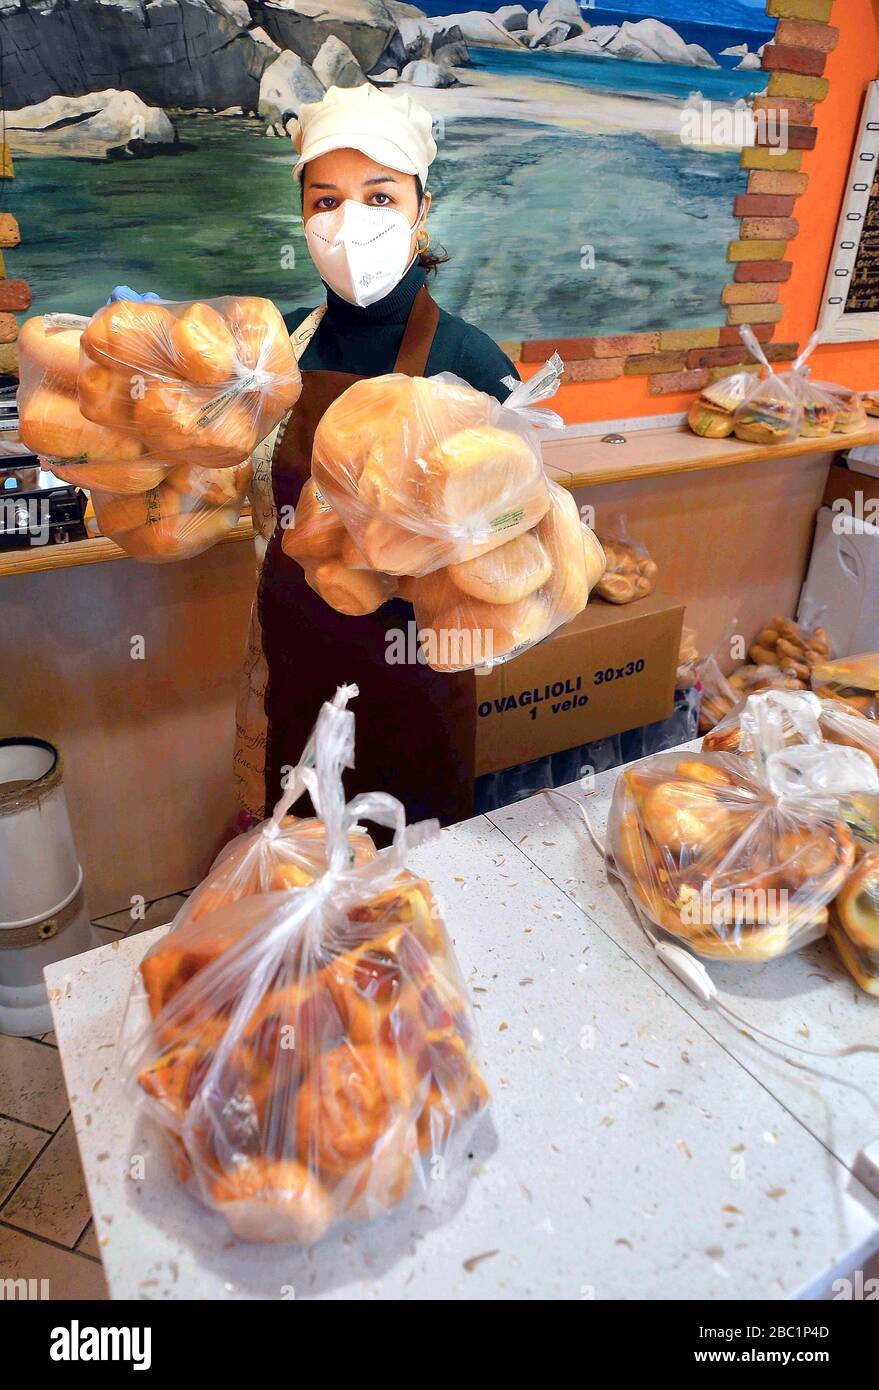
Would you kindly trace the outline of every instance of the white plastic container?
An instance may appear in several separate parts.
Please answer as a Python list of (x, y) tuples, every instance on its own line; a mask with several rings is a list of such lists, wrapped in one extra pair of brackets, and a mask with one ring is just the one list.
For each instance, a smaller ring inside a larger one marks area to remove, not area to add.
[(51, 1018), (42, 973), (44, 966), (96, 946), (85, 903), (82, 872), (75, 850), (65, 801), (60, 755), (52, 745), (38, 738), (0, 739), (0, 1032), (18, 1035), (37, 1035), (51, 1029)]
[(821, 610), (819, 620), (829, 633), (833, 658), (879, 650), (879, 526), (863, 519), (825, 507), (817, 513), (815, 535), (807, 576), (801, 592), (798, 613), (799, 619)]

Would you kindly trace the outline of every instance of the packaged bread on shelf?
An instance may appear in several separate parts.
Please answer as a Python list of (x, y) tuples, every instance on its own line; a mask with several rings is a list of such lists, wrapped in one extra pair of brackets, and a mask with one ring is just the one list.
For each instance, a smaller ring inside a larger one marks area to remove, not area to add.
[(879, 792), (879, 775), (868, 758), (854, 749), (831, 747), (815, 739), (796, 747), (787, 746), (778, 712), (768, 703), (751, 702), (742, 714), (754, 758), (719, 753), (661, 754), (643, 760), (619, 777), (608, 823), (607, 852), (609, 867), (621, 877), (634, 904), (652, 924), (685, 943), (700, 956), (741, 961), (764, 961), (798, 948), (826, 932), (831, 902), (841, 890), (856, 860), (856, 841), (847, 821), (847, 803), (855, 792), (874, 798)]
[(858, 749), (866, 753), (879, 771), (879, 726), (839, 700), (819, 697), (807, 690), (788, 691), (769, 689), (746, 697), (703, 738), (703, 750), (754, 754), (742, 729), (741, 715), (749, 701), (759, 700), (768, 702), (778, 709), (786, 745), (790, 746), (811, 741), (818, 741)]
[(549, 484), (551, 507), (534, 529), (481, 556), (413, 579), (410, 590), (424, 658), (433, 669), (449, 671), (491, 666), (511, 659), (575, 617), (585, 607), (589, 594), (589, 574), (599, 574), (598, 543), (582, 522), (573, 496), (553, 482)]
[(410, 577), (473, 560), (532, 530), (549, 509), (549, 494), (534, 426), (560, 422), (550, 411), (536, 409), (532, 403), (554, 393), (561, 375), (560, 359), (555, 358), (526, 383), (516, 383), (504, 405), (448, 374), (426, 379), (396, 374), (357, 382), (328, 407), (315, 434), (312, 469), (316, 487), (341, 520), (371, 569)]
[(736, 409), (734, 416), (734, 433), (739, 440), (764, 445), (789, 443), (799, 436), (803, 420), (803, 409), (795, 390), (798, 375), (792, 370), (787, 380), (774, 372), (751, 329), (745, 324), (740, 330), (742, 338), (751, 353), (764, 369), (765, 375), (753, 379), (742, 402)]
[(140, 494), (105, 492), (93, 489), (92, 498), (96, 518), (101, 533), (116, 542), (131, 557), (151, 564), (190, 558), (209, 548), (234, 528), (238, 521), (250, 481), (250, 464), (244, 464), (225, 470), (203, 470), (188, 464), (168, 469), (166, 478)]
[(643, 543), (636, 541), (629, 533), (625, 517), (621, 514), (610, 526), (600, 528), (599, 536), (605, 559), (605, 570), (595, 587), (598, 596), (612, 603), (625, 604), (647, 596), (655, 590), (658, 576), (658, 567)]
[(149, 455), (206, 468), (228, 468), (243, 462), (297, 401), (301, 387), (300, 374), (281, 314), (269, 301), (252, 297), (227, 296), (210, 301), (151, 303), (123, 300), (104, 307), (88, 322), (82, 334), (78, 393), (82, 414), (97, 424), (129, 433)]
[(697, 395), (690, 407), (687, 418), (690, 429), (701, 436), (711, 438), (725, 438), (733, 433), (735, 412), (752, 384), (751, 374), (744, 372), (737, 372), (707, 385)]
[[(345, 687), (322, 708), (314, 732), (271, 819), (229, 844), (162, 938), (147, 952), (133, 984), (123, 1031), (124, 1065), (130, 1083), (164, 1138), (175, 1178), (245, 1241), (312, 1245), (331, 1230), (381, 1216), (408, 1197), (422, 1205), (445, 1187), (431, 1180), (453, 1164), (489, 1094), (477, 1066), (474, 1017), (431, 886), (405, 867), (411, 849), (437, 833), (436, 822), (406, 828), (402, 805), (383, 793), (364, 793), (345, 805), (341, 774), (353, 763), (353, 716), (345, 705), (357, 688)], [(359, 822), (370, 819), (395, 831), (390, 848), (377, 851)], [(307, 789), (322, 815), (299, 821), (289, 812)], [(153, 1169), (152, 1182), (174, 1181)]]
[(800, 433), (805, 437), (825, 437), (831, 433), (853, 433), (867, 428), (866, 411), (861, 399), (860, 393), (835, 384), (813, 380), (806, 362), (820, 340), (817, 329), (793, 364), (789, 378), (789, 383), (802, 408), (803, 416)]

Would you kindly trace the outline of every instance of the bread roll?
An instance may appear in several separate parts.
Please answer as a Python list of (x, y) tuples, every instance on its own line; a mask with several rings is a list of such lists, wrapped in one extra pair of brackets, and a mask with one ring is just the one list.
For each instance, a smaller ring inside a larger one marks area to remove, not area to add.
[(492, 603), (515, 603), (534, 592), (547, 582), (552, 572), (552, 565), (548, 552), (541, 544), (535, 532), (528, 532), (473, 560), (449, 566), (449, 577), (459, 590), (473, 597)]
[(461, 590), (451, 580), (449, 570), (444, 568), (407, 581), (410, 587), (411, 600), (415, 607), (418, 621), (429, 621), (438, 613), (462, 603), (463, 597)]
[(47, 387), (40, 387), (20, 403), (20, 439), (36, 454), (82, 461), (108, 460), (116, 463), (136, 459), (141, 454), (141, 447), (132, 435), (105, 428), (83, 418), (75, 398)]
[(245, 396), (233, 399), (219, 406), (209, 388), (199, 388), (167, 383), (149, 382), (142, 398), (134, 401), (133, 422), (154, 450), (161, 454), (175, 454), (180, 461), (207, 468), (228, 468), (239, 464), (253, 452), (258, 442), (257, 420)]
[(557, 615), (557, 624), (572, 618), (585, 607), (588, 597), (587, 569), (582, 527), (578, 507), (571, 494), (557, 485), (552, 485), (550, 509), (537, 528), (537, 535), (552, 563), (552, 576), (548, 586), (549, 599)]
[(240, 505), (246, 494), (252, 471), (249, 462), (227, 469), (205, 469), (192, 465), (183, 465), (172, 469), (168, 472), (166, 480), (168, 488), (190, 499), (208, 506), (221, 506), (234, 503)]
[(367, 523), (363, 530), (360, 547), (370, 566), (374, 569), (388, 574), (401, 575), (412, 575), (434, 566), (443, 549), (432, 537), (417, 534), (383, 518), (374, 518)]
[(171, 342), (179, 375), (199, 385), (218, 385), (231, 379), (236, 361), (236, 343), (229, 325), (217, 310), (205, 303), (196, 302), (187, 306), (174, 321), (171, 331)]
[(210, 547), (236, 525), (239, 508), (238, 503), (214, 508), (195, 504), (181, 492), (164, 483), (137, 496), (121, 496), (99, 493), (93, 495), (97, 520), (103, 534), (114, 540), (133, 558), (154, 563), (191, 557)]
[(247, 1158), (228, 1173), (213, 1181), (210, 1188), (210, 1200), (217, 1206), (233, 1231), (240, 1239), (270, 1243), (293, 1243), (311, 1245), (321, 1238), (334, 1218), (331, 1197), (318, 1178), (305, 1166), (291, 1159)]
[(354, 569), (362, 569), (369, 568), (369, 564), (366, 558), (349, 533), (345, 532), (340, 557), (343, 563), (348, 567)]
[(428, 663), (433, 669), (453, 671), (473, 666), (490, 664), (540, 640), (552, 626), (552, 612), (542, 593), (531, 595), (517, 603), (503, 605), (486, 603), (464, 597), (455, 605), (437, 614), (430, 627), (422, 627), (419, 633)]
[(82, 334), (81, 346), (94, 360), (150, 374), (174, 375), (175, 357), (171, 344), (175, 320), (171, 312), (161, 304), (124, 300), (107, 305), (94, 316)]
[(539, 464), (527, 443), (516, 433), (484, 425), (459, 431), (426, 455), (418, 495), (427, 515), (444, 525), (474, 531), (484, 529), (505, 529), (516, 524), (515, 520), (506, 521), (506, 514), (517, 512), (534, 493), (545, 494), (546, 486)]
[(285, 553), (301, 563), (327, 559), (339, 555), (346, 535), (342, 522), (321, 496), (312, 478), (309, 478), (303, 486), (295, 509), (293, 525), (285, 530), (282, 539), (282, 547)]
[(77, 384), (77, 396), (80, 410), (85, 418), (109, 427), (132, 429), (134, 404), (132, 374), (94, 361), (83, 353)]
[(51, 463), (51, 471), (58, 477), (74, 486), (122, 495), (141, 494), (161, 483), (168, 473), (168, 466), (161, 462), (135, 460), (118, 464), (110, 460), (98, 460), (93, 463)]
[(604, 550), (596, 534), (585, 524), (581, 523), (586, 571), (587, 586), (590, 593), (605, 573), (607, 562)]
[(238, 359), (245, 366), (252, 369), (258, 368), (270, 374), (272, 379), (265, 392), (265, 408), (275, 413), (283, 414), (295, 404), (301, 391), (301, 378), (289, 335), (280, 312), (271, 301), (256, 297), (231, 297), (224, 305), (224, 313), (235, 341)]
[(306, 576), (311, 587), (336, 611), (351, 616), (363, 616), (376, 610), (393, 595), (394, 586), (389, 577), (371, 570), (350, 570), (338, 560), (330, 559), (319, 562)]
[(40, 375), (50, 378), (53, 383), (71, 391), (76, 387), (82, 330), (77, 328), (48, 328), (44, 316), (35, 316), (26, 320), (19, 331), (18, 346), (23, 373), (27, 365), (33, 369), (35, 383)]

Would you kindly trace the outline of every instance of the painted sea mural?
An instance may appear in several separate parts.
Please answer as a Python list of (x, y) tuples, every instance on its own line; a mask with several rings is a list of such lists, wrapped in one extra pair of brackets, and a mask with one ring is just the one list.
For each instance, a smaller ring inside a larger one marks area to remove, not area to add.
[(236, 292), (269, 295), (285, 310), (318, 302), (322, 290), (304, 246), (288, 131), (297, 109), (333, 83), (371, 82), (414, 94), (433, 114), (440, 153), (431, 173), (431, 234), (451, 253), (435, 287), (441, 303), (503, 340), (716, 324), (720, 293), (729, 276), (722, 248), (735, 233), (732, 200), (745, 184), (733, 120), (693, 140), (693, 119), (705, 110), (732, 114), (766, 86), (759, 54), (774, 29), (760, 0), (621, 0), (614, 6), (551, 0), (537, 10), (514, 4), (454, 13), (440, 0), (414, 6), (394, 0), (279, 0), (21, 0), (17, 9), (0, 8), (6, 132), (16, 163), (12, 208), (26, 232), (26, 273), (34, 291), (34, 309), (91, 312), (120, 281), (178, 298)]

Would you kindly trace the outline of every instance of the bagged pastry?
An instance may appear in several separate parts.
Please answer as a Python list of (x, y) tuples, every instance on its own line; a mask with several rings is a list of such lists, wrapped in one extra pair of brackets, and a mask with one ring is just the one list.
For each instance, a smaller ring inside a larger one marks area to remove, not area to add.
[(624, 772), (617, 783), (608, 824), (607, 853), (609, 867), (619, 875), (635, 905), (646, 918), (705, 957), (745, 961), (766, 961), (805, 944), (826, 932), (830, 906), (855, 863), (856, 845), (841, 805), (860, 793), (874, 799), (879, 793), (879, 774), (865, 754), (853, 749), (826, 746), (817, 735), (799, 747), (786, 746), (781, 720), (770, 702), (749, 702), (741, 717), (754, 757), (747, 758), (721, 753), (655, 755)]
[(759, 631), (750, 645), (748, 654), (755, 665), (777, 665), (782, 672), (796, 677), (805, 689), (809, 686), (812, 668), (825, 662), (831, 654), (829, 635), (817, 620), (823, 610), (812, 610), (801, 622), (774, 616), (766, 626)]
[(875, 851), (863, 856), (854, 869), (831, 907), (831, 916), (828, 933), (843, 963), (860, 988), (871, 995), (879, 996), (879, 852)]
[(550, 498), (534, 426), (561, 423), (557, 416), (532, 404), (557, 390), (562, 364), (557, 356), (527, 382), (518, 382), (503, 405), (448, 373), (425, 379), (394, 374), (355, 383), (326, 410), (315, 435), (311, 472), (320, 494), (341, 520), (371, 569), (400, 576), (417, 576), (480, 556), (531, 530), (547, 512)]
[(764, 367), (766, 374), (763, 378), (753, 381), (742, 402), (736, 409), (734, 417), (734, 432), (737, 438), (748, 442), (765, 445), (787, 443), (797, 438), (801, 429), (803, 418), (802, 406), (790, 382), (774, 372), (751, 329), (746, 324), (740, 329), (742, 338), (751, 353)]
[(646, 596), (655, 590), (658, 574), (658, 567), (643, 544), (635, 540), (628, 531), (625, 516), (620, 515), (611, 527), (600, 531), (600, 541), (606, 560), (605, 571), (595, 587), (595, 592), (602, 598), (613, 603), (624, 604)]
[[(162, 939), (146, 955), (134, 984), (124, 1027), (125, 1067), (149, 1115), (163, 1131), (178, 1180), (245, 1240), (311, 1245), (335, 1227), (376, 1217), (399, 1204), (413, 1188), (423, 1202), (434, 1178), (443, 1176), (489, 1096), (476, 1064), (474, 1025), (465, 990), (431, 887), (405, 867), (410, 849), (436, 833), (436, 822), (406, 828), (402, 805), (384, 793), (364, 794), (345, 805), (341, 773), (353, 763), (354, 721), (345, 704), (357, 688), (347, 687), (322, 708), (314, 733), (272, 817), (226, 850)], [(392, 846), (377, 853), (358, 822), (362, 818), (395, 828)], [(297, 822), (288, 812), (306, 790), (319, 815)]]
[(738, 372), (711, 383), (702, 389), (691, 404), (687, 418), (689, 427), (700, 436), (712, 438), (727, 437), (733, 433), (735, 412), (753, 383), (751, 375), (745, 372)]
[(822, 663), (813, 667), (811, 673), (811, 685), (816, 694), (833, 698), (852, 708), (855, 712), (874, 720), (879, 719), (879, 653), (865, 653)]
[(151, 564), (190, 558), (209, 548), (234, 528), (239, 519), (250, 481), (251, 465), (246, 463), (227, 469), (204, 469), (188, 464), (168, 468), (161, 482), (140, 493), (112, 493), (92, 489), (92, 501), (100, 532), (117, 543), (131, 557)]
[(582, 522), (573, 496), (555, 483), (549, 483), (550, 508), (540, 522), (531, 530), (482, 555), (408, 580), (402, 594), (413, 602), (423, 657), (433, 669), (447, 671), (489, 667), (510, 660), (576, 616), (586, 606), (591, 581), (603, 571), (600, 546), (592, 532)]
[(95, 424), (127, 434), (152, 457), (209, 468), (228, 468), (242, 463), (298, 399), (302, 381), (283, 319), (271, 301), (253, 297), (226, 296), (212, 301), (153, 303), (123, 300), (107, 305), (91, 318), (82, 334), (77, 396), (82, 414)]

